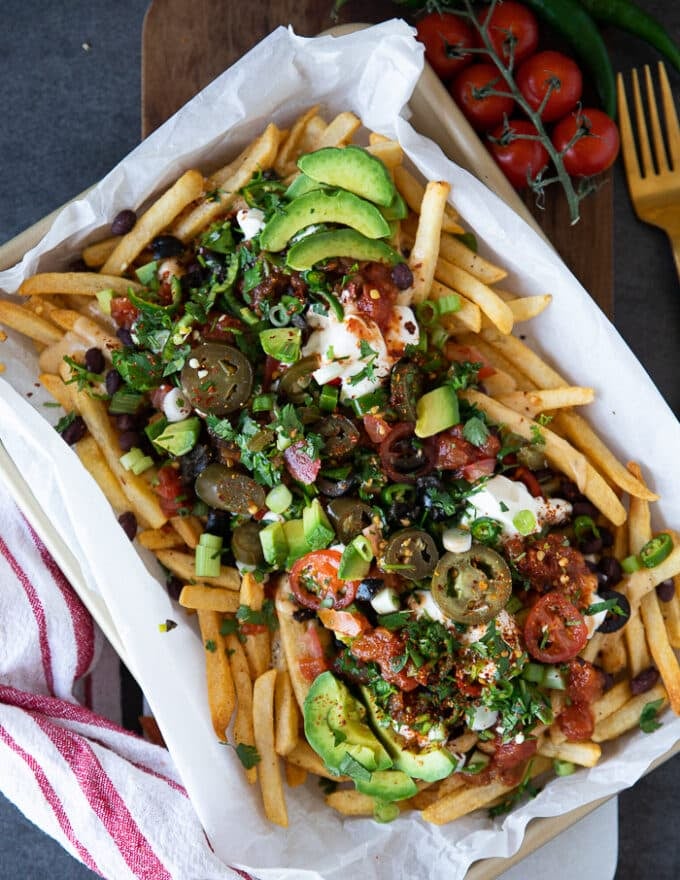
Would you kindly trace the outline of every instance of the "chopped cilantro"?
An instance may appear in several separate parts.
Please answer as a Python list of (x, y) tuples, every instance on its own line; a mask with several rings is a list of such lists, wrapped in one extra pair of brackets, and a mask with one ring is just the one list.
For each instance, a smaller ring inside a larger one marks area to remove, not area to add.
[(532, 443), (537, 446), (541, 445), (545, 445), (545, 438), (538, 425), (532, 423), (531, 427)]
[(594, 604), (585, 609), (584, 614), (589, 615), (594, 615), (604, 611), (612, 613), (619, 616), (625, 616), (626, 612), (619, 606), (617, 598), (614, 598), (602, 601)]
[(234, 748), (237, 755), (243, 766), (247, 770), (253, 768), (260, 762), (261, 758), (255, 746), (242, 743), (238, 743)]
[(149, 351), (137, 351), (129, 350), (113, 350), (112, 355), (113, 365), (123, 379), (126, 384), (136, 391), (146, 391), (157, 387), (161, 382), (163, 374), (163, 365), (158, 356)]
[(278, 619), (275, 610), (274, 604), (272, 600), (266, 599), (263, 603), (262, 609), (258, 611), (253, 609), (246, 605), (240, 605), (236, 613), (236, 619), (241, 623), (246, 623), (256, 625), (263, 625), (272, 631), (278, 629)]
[(63, 434), (73, 423), (78, 417), (77, 413), (73, 411), (60, 418), (55, 428), (58, 433)]
[(489, 430), (486, 424), (481, 418), (474, 416), (467, 420), (463, 429), (463, 435), (466, 440), (475, 446), (480, 447), (485, 443), (489, 435)]
[(663, 698), (646, 703), (641, 712), (639, 722), (640, 729), (645, 733), (651, 733), (661, 727), (661, 723), (657, 719), (657, 715), (663, 704)]
[(205, 649), (210, 652), (213, 653), (217, 650), (217, 645), (215, 641), (210, 639), (209, 639), (205, 641)]
[(86, 367), (79, 363), (70, 356), (64, 356), (64, 360), (71, 368), (71, 374), (69, 379), (65, 381), (65, 384), (77, 383), (78, 392), (89, 388), (94, 384), (102, 382), (104, 378), (103, 374), (96, 374), (88, 371)]

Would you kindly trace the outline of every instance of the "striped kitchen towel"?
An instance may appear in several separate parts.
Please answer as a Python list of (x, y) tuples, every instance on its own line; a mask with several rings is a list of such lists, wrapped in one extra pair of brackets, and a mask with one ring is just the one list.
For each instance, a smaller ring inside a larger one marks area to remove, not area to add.
[[(19, 513), (0, 481), (0, 786), (4, 794), (34, 823), (92, 870), (110, 880), (230, 880), (247, 875), (227, 867), (213, 853), (167, 751), (116, 724), (117, 701), (111, 698), (119, 689), (118, 667), (93, 620), (37, 536)], [(113, 710), (105, 718), (100, 709), (108, 706)]]

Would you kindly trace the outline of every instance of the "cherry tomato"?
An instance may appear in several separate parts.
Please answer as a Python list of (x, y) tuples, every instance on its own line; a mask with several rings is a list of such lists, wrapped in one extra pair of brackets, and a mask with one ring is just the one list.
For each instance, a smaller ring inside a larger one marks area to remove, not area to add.
[(450, 92), (463, 113), (476, 131), (488, 131), (499, 125), (505, 117), (511, 114), (514, 104), (513, 99), (509, 96), (488, 95), (483, 97), (477, 97), (475, 93), (485, 87), (504, 92), (508, 90), (498, 70), (493, 64), (483, 63), (475, 63), (458, 73), (450, 85)]
[(573, 703), (565, 708), (556, 719), (561, 730), (569, 741), (585, 741), (591, 738), (594, 728), (594, 720), (591, 711), (587, 705), (579, 703)]
[(340, 610), (350, 605), (355, 598), (359, 583), (355, 581), (346, 581), (338, 579), (338, 570), (342, 554), (336, 550), (321, 550), (308, 553), (295, 562), (290, 571), (290, 579), (291, 589), (299, 605), (315, 610), (326, 600), (332, 600), (334, 610)]
[(602, 696), (604, 681), (604, 676), (602, 671), (589, 662), (579, 658), (572, 660), (569, 664), (567, 680), (567, 694), (572, 703), (591, 704)]
[(493, 760), (496, 767), (500, 770), (509, 770), (516, 766), (525, 762), (535, 754), (537, 750), (537, 740), (533, 739), (526, 739), (521, 743), (516, 743), (514, 739), (504, 743), (497, 738), (495, 751)]
[(582, 74), (576, 63), (570, 58), (556, 51), (543, 51), (530, 57), (521, 64), (516, 75), (516, 82), (525, 99), (534, 110), (538, 110), (550, 88), (550, 93), (541, 115), (543, 120), (548, 122), (560, 119), (572, 110), (580, 99), (582, 91)]
[(423, 17), (417, 24), (418, 40), (425, 45), (425, 52), (427, 60), (440, 78), (446, 81), (472, 61), (472, 56), (463, 52), (464, 49), (473, 47), (476, 43), (472, 27), (460, 17), (452, 14), (434, 12)]
[(187, 489), (182, 485), (180, 471), (171, 466), (164, 466), (157, 471), (157, 478), (158, 482), (154, 489), (159, 498), (161, 508), (164, 514), (169, 517), (177, 515), (181, 509), (186, 507), (187, 497)]
[(533, 497), (545, 497), (539, 482), (533, 472), (528, 468), (524, 466), (518, 466), (512, 474), (512, 479), (518, 481), (522, 482)]
[(487, 9), (483, 9), (477, 16), (480, 23), (488, 22), (488, 34), (496, 52), (507, 64), (510, 58), (510, 47), (513, 40), (512, 54), (516, 65), (536, 51), (539, 39), (538, 23), (533, 13), (525, 6), (512, 0), (505, 0), (493, 8), (490, 17)]
[(329, 664), (325, 656), (324, 649), (320, 639), (316, 623), (310, 620), (306, 633), (300, 641), (300, 657), (297, 664), (304, 679), (310, 682), (314, 680), (317, 676), (329, 668)]
[(588, 629), (580, 612), (563, 594), (551, 592), (541, 597), (531, 609), (527, 617), (524, 628), (524, 634), (528, 652), (533, 658), (545, 663), (562, 663), (576, 656), (585, 645), (588, 637)]
[[(489, 150), (509, 181), (516, 189), (520, 190), (528, 187), (528, 180), (535, 178), (542, 169), (548, 164), (549, 158), (547, 151), (541, 142), (523, 137), (511, 137), (502, 124), (492, 134), (493, 139), (489, 145)], [(511, 130), (518, 135), (537, 136), (537, 130), (528, 120), (514, 119), (507, 122)]]
[(328, 608), (319, 608), (317, 614), (324, 627), (342, 635), (353, 638), (371, 629), (371, 625), (366, 617), (358, 612), (354, 613), (343, 611), (338, 611)]
[(365, 662), (377, 662), (381, 668), (382, 676), (385, 680), (394, 684), (400, 689), (407, 692), (412, 690), (427, 680), (427, 669), (426, 664), (417, 669), (410, 660), (405, 666), (397, 670), (394, 662), (395, 658), (403, 656), (404, 650), (404, 641), (399, 636), (383, 627), (377, 627), (358, 636), (351, 645), (351, 653), (359, 659)]
[[(563, 153), (563, 160), (565, 168), (570, 175), (581, 177), (591, 176), (603, 172), (613, 164), (619, 152), (620, 142), (618, 129), (614, 121), (604, 112), (594, 108), (587, 108), (571, 114), (558, 122), (552, 134), (552, 140), (556, 149)], [(578, 129), (584, 130), (582, 136), (569, 146)]]

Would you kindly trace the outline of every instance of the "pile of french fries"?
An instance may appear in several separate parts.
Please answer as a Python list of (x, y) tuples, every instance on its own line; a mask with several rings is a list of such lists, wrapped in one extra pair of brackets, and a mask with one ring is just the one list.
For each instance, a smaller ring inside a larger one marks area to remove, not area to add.
[[(195, 581), (193, 551), (205, 526), (199, 517), (166, 517), (153, 488), (154, 470), (137, 477), (122, 467), (117, 433), (103, 402), (71, 382), (65, 354), (80, 361), (88, 348), (98, 346), (108, 361), (119, 344), (112, 321), (99, 310), (95, 294), (108, 288), (121, 295), (140, 286), (130, 278), (135, 266), (148, 261), (148, 246), (155, 236), (167, 232), (187, 243), (239, 204), (239, 191), (257, 171), (274, 170), (282, 179), (293, 180), (299, 155), (325, 146), (345, 146), (360, 131), (360, 119), (346, 112), (327, 123), (313, 106), (284, 131), (272, 124), (233, 161), (206, 177), (198, 170), (188, 170), (146, 210), (129, 233), (96, 241), (81, 252), (88, 271), (39, 273), (23, 282), (16, 298), (0, 300), (0, 324), (31, 339), (39, 351), (40, 381), (67, 412), (77, 411), (90, 431), (74, 448), (118, 515), (133, 510), (141, 529), (138, 544), (154, 552), (160, 563), (184, 584), (179, 603), (197, 619), (205, 651), (208, 700), (215, 734), (222, 741), (254, 747), (260, 759), (245, 771), (249, 783), (259, 782), (265, 813), (274, 824), (287, 826), (285, 788), (301, 785), (309, 773), (341, 783), (325, 802), (346, 816), (373, 815), (374, 801), (330, 773), (303, 737), (301, 708), (309, 686), (295, 662), (307, 625), (294, 620), (283, 575), (276, 594), (277, 630), (224, 627), (242, 607), (260, 611), (268, 589), (251, 575), (223, 566), (219, 577)], [(423, 186), (406, 166), (400, 144), (371, 132), (366, 148), (386, 164), (411, 212), (393, 241), (406, 252), (415, 282), (402, 301), (414, 303), (459, 295), (461, 308), (443, 317), (453, 342), (474, 347), (494, 369), (481, 391), (466, 391), (464, 395), (494, 422), (531, 441), (540, 428), (549, 465), (571, 478), (615, 530), (615, 553), (619, 559), (636, 552), (651, 538), (650, 504), (658, 498), (646, 485), (638, 465), (620, 463), (576, 408), (594, 400), (593, 388), (572, 386), (511, 332), (515, 326), (541, 313), (550, 304), (550, 295), (520, 297), (499, 287), (508, 273), (468, 248), (456, 235), (464, 231), (448, 200), (449, 184), (437, 180)], [(557, 723), (538, 731), (538, 756), (531, 766), (530, 775), (545, 773), (555, 758), (591, 768), (600, 758), (602, 744), (637, 726), (643, 706), (658, 699), (680, 714), (680, 668), (674, 649), (680, 648), (680, 539), (674, 535), (674, 550), (659, 566), (629, 574), (617, 588), (627, 595), (633, 612), (625, 628), (610, 635), (595, 633), (582, 655), (616, 676), (616, 683), (594, 706), (596, 723), (592, 742), (567, 742)], [(459, 773), (435, 784), (420, 783), (418, 795), (399, 804), (401, 810), (416, 809), (428, 821), (439, 825), (506, 798), (511, 789), (500, 783), (472, 787)], [(654, 664), (661, 676), (658, 684), (642, 695), (632, 696), (630, 680)], [(672, 601), (660, 603), (654, 588), (671, 577), (677, 587)], [(558, 713), (565, 695), (553, 690), (553, 709)], [(457, 749), (469, 750), (476, 736), (469, 733)], [(542, 413), (551, 416), (550, 427), (535, 421)]]

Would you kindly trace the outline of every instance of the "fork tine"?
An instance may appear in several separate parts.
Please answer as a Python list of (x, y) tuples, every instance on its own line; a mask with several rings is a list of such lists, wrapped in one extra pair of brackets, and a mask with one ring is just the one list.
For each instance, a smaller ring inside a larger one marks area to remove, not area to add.
[(617, 73), (617, 90), (619, 121), (619, 127), (622, 151), (626, 175), (628, 182), (641, 178), (637, 157), (635, 143), (624, 83), (623, 74)]
[(665, 172), (670, 170), (660, 123), (653, 83), (649, 66), (645, 64), (644, 69), (648, 111), (651, 125), (655, 159), (658, 172)]
[(677, 171), (680, 169), (680, 126), (667, 74), (664, 63), (660, 61), (658, 64), (658, 68), (661, 96), (665, 119), (666, 127), (666, 133), (673, 169)]
[(646, 177), (654, 173), (654, 169), (651, 152), (640, 88), (637, 70), (632, 69), (633, 94), (637, 126), (639, 151), (643, 176)]

